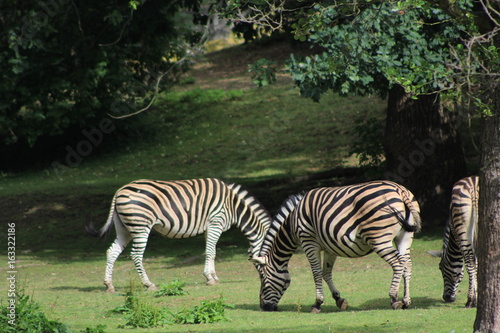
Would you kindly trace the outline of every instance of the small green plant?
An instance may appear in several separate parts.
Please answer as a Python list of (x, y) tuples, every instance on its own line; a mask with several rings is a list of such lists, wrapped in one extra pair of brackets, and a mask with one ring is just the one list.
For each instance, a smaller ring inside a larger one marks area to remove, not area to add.
[(207, 301), (209, 300), (202, 301), (200, 305), (195, 306), (191, 309), (182, 310), (175, 314), (173, 314), (174, 322), (180, 324), (188, 324), (211, 323), (228, 320), (225, 315), (225, 307), (234, 308), (234, 306), (225, 303), (223, 298), (221, 296), (219, 299), (212, 301)]
[(40, 305), (31, 300), (29, 295), (25, 295), (22, 290), (16, 294), (17, 301), (16, 303), (15, 318), (11, 318), (9, 309), (6, 307), (2, 307), (0, 314), (0, 331), (7, 333), (17, 333), (21, 332), (34, 333), (69, 333), (70, 331), (64, 324), (58, 321), (49, 320), (46, 316), (40, 309)]
[(250, 72), (252, 76), (253, 83), (260, 87), (266, 86), (272, 84), (276, 82), (276, 61), (266, 59), (262, 58), (257, 61), (253, 64), (248, 65), (248, 72)]
[(87, 329), (80, 331), (83, 333), (106, 333), (105, 328), (106, 330), (106, 326), (104, 325), (98, 325), (94, 328), (90, 327), (85, 328)]
[(118, 307), (110, 311), (117, 313), (123, 313), (125, 318), (127, 321), (125, 326), (145, 328), (159, 327), (170, 323), (167, 312), (161, 310), (149, 304), (138, 296), (133, 287), (131, 287), (129, 292), (127, 292), (124, 306)]
[(183, 288), (185, 285), (185, 283), (176, 278), (171, 282), (168, 284), (159, 284), (159, 290), (154, 293), (155, 298), (156, 297), (169, 296), (178, 296), (187, 294), (187, 293)]

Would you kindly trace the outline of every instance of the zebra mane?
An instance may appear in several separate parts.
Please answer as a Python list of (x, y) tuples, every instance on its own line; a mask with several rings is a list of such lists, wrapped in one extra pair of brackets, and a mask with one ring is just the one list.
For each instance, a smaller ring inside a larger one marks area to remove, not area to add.
[(232, 184), (227, 184), (228, 188), (232, 190), (245, 204), (249, 206), (256, 215), (262, 217), (262, 216), (269, 217), (266, 219), (261, 219), (261, 221), (266, 228), (271, 224), (270, 215), (263, 205), (257, 199), (257, 198), (252, 195), (240, 185), (234, 183)]
[(259, 256), (262, 257), (266, 256), (269, 252), (280, 228), (283, 224), (287, 218), (292, 212), (304, 196), (305, 192), (300, 193), (291, 195), (285, 200), (277, 211), (273, 219), (270, 227), (264, 239)]

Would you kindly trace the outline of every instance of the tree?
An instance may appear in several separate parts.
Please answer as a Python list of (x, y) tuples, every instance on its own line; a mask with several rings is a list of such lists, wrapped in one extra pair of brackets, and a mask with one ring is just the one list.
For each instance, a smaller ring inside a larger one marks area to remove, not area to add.
[(308, 40), (324, 49), (324, 53), (305, 59), (293, 59), (289, 66), (302, 95), (318, 100), (329, 88), (344, 95), (353, 94), (363, 95), (375, 93), (384, 97), (388, 96), (388, 105), (384, 144), (387, 170), (385, 177), (407, 186), (416, 196), (421, 206), (424, 221), (439, 224), (446, 220), (451, 187), (455, 181), (466, 175), (466, 165), (457, 129), (460, 120), (442, 106), (439, 91), (453, 85), (453, 71), (445, 67), (455, 59), (445, 50), (449, 42), (460, 42), (461, 32), (459, 28), (446, 20), (446, 16), (442, 11), (425, 8), (400, 8), (397, 4), (389, 2), (361, 2), (356, 5), (326, 6), (317, 5), (297, 24), (295, 34), (300, 38), (307, 35)]
[(157, 0), (114, 1), (71, 1), (63, 0), (23, 1), (7, 0), (0, 3), (0, 39), (3, 46), (0, 50), (0, 91), (4, 98), (0, 106), (0, 148), (15, 144), (17, 148), (35, 145), (40, 139), (80, 132), (82, 128), (91, 128), (110, 114), (117, 116), (135, 111), (147, 104), (157, 91), (168, 89), (176, 80), (177, 76), (188, 64), (182, 60), (187, 56), (189, 35), (183, 32), (176, 18), (181, 9), (186, 8), (199, 11), (200, 0), (171, 1)]
[[(478, 306), (474, 332), (500, 332), (500, 83), (500, 5), (498, 1), (413, 0), (402, 2), (378, 1), (337, 1), (331, 6), (329, 1), (324, 1), (304, 15), (295, 32), (299, 39), (324, 44), (323, 37), (328, 41), (338, 39), (337, 47), (326, 48), (324, 55), (292, 62), (292, 71), (304, 95), (318, 99), (328, 88), (341, 93), (365, 93), (377, 90), (377, 85), (387, 87), (397, 96), (388, 98), (396, 103), (407, 103), (419, 93), (437, 97), (438, 92), (445, 91), (452, 96), (454, 101), (462, 105), (474, 104), (484, 118), (480, 173), (480, 197), (478, 231)], [(376, 39), (381, 32), (370, 24), (408, 30), (404, 33), (381, 39), (380, 47), (369, 57), (365, 57), (372, 46), (366, 32)], [(419, 13), (410, 20), (403, 20), (396, 26), (390, 23), (396, 17), (410, 17), (405, 14)], [(386, 47), (398, 42), (398, 37), (407, 40), (396, 49)], [(372, 18), (371, 22), (363, 19), (367, 8)], [(425, 32), (412, 30), (410, 25), (419, 26)], [(341, 28), (346, 21), (351, 30)], [(391, 12), (383, 11), (384, 6), (389, 6)], [(360, 51), (352, 54), (351, 49)], [(366, 24), (352, 24), (361, 22)]]

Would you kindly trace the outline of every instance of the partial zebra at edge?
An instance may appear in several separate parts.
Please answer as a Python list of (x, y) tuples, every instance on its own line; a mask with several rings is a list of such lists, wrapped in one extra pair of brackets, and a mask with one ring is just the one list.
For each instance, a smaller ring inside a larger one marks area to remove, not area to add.
[(478, 214), (479, 188), (479, 177), (473, 176), (461, 179), (454, 184), (452, 191), (450, 207), (450, 219), (445, 226), (442, 251), (442, 258), (439, 265), (443, 278), (444, 283), (443, 300), (446, 302), (455, 302), (457, 289), (463, 277), (463, 270), (464, 262), (469, 276), (469, 286), (466, 307), (477, 307), (477, 260), (475, 250), (475, 246), (477, 238)]

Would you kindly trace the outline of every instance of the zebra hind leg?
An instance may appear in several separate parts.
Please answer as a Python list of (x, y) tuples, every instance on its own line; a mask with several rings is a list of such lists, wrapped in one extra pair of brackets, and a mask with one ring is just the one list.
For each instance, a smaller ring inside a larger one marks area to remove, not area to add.
[(142, 284), (150, 290), (158, 290), (155, 284), (150, 281), (146, 272), (143, 265), (143, 257), (147, 242), (150, 231), (150, 228), (140, 233), (135, 233), (132, 241), (132, 245), (131, 256), (137, 270), (141, 279)]
[(112, 277), (114, 265), (118, 257), (130, 241), (131, 237), (130, 233), (121, 225), (116, 226), (117, 237), (107, 251), (107, 257), (105, 275), (104, 280), (104, 284), (106, 287), (106, 292), (114, 293), (115, 289), (112, 283)]

